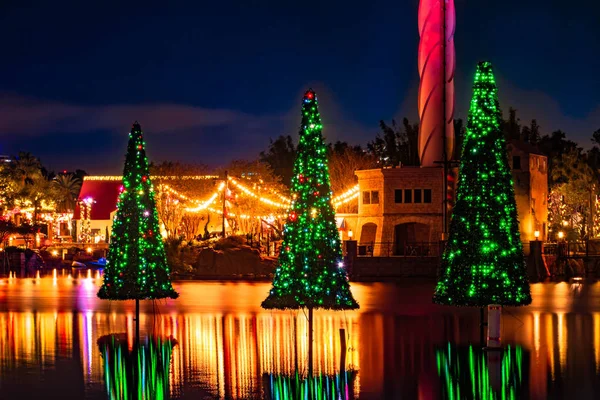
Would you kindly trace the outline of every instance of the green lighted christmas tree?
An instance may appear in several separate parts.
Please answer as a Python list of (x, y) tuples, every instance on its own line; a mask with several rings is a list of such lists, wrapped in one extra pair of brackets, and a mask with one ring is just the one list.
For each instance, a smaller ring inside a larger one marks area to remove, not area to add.
[(104, 282), (98, 293), (98, 297), (111, 300), (177, 298), (178, 294), (173, 289), (170, 280), (170, 273), (160, 232), (153, 187), (149, 175), (148, 161), (146, 157), (144, 140), (140, 125), (136, 121), (133, 125), (130, 135), (123, 176), (123, 187), (117, 203), (118, 210), (113, 224), (104, 277)]
[(267, 299), (262, 303), (262, 307), (269, 309), (297, 309), (301, 308), (348, 309), (355, 309), (359, 307), (351, 294), (347, 275), (342, 260), (341, 244), (335, 220), (335, 214), (331, 202), (331, 191), (326, 148), (321, 132), (322, 128), (317, 99), (315, 92), (308, 89), (303, 99), (300, 136), (294, 168), (291, 191), (293, 199), (284, 231), (284, 237), (274, 278), (273, 286)]
[(485, 307), (490, 304), (511, 305), (524, 305), (532, 303), (520, 236), (512, 178), (509, 166), (505, 139), (500, 128), (501, 115), (492, 67), (489, 62), (478, 63), (474, 86), (474, 92), (469, 111), (467, 129), (462, 151), (456, 202), (451, 223), (449, 240), (442, 258), (442, 273), (435, 290), (434, 301), (441, 304)]

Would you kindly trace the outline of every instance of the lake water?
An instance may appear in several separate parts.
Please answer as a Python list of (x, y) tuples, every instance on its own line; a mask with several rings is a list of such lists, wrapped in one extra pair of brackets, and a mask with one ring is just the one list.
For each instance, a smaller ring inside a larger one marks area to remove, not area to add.
[[(505, 350), (486, 354), (481, 349), (479, 335), (479, 310), (431, 305), (432, 282), (407, 281), (403, 284), (352, 284), (353, 292), (362, 307), (356, 312), (315, 312), (314, 369), (317, 383), (315, 397), (321, 399), (462, 399), (600, 399), (600, 284), (549, 283), (532, 285), (534, 302), (530, 307), (504, 309), (502, 337)], [(304, 378), (307, 371), (307, 321), (304, 312), (273, 312), (262, 310), (259, 306), (271, 286), (267, 283), (177, 282), (175, 286), (182, 296), (176, 301), (142, 302), (141, 337), (173, 338), (168, 347), (153, 347), (149, 341), (142, 356), (145, 364), (142, 381), (153, 388), (160, 387), (161, 393), (148, 398), (197, 399), (230, 398), (234, 399), (297, 398), (308, 386)], [(100, 279), (94, 276), (78, 279), (60, 275), (55, 278), (29, 279), (0, 279), (0, 399), (35, 399), (39, 398), (86, 399), (128, 398), (122, 388), (131, 359), (122, 356), (134, 347), (134, 303), (101, 301), (95, 297)], [(346, 353), (342, 352), (340, 329), (344, 329)], [(114, 334), (120, 334), (118, 341), (111, 339), (112, 347), (103, 347)]]

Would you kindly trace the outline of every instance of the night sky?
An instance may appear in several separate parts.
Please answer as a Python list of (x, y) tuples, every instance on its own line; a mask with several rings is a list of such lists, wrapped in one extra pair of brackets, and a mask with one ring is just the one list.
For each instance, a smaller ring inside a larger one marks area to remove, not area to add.
[[(120, 173), (130, 124), (137, 119), (146, 133), (150, 158), (155, 161), (167, 160), (204, 163), (215, 166), (236, 158), (253, 158), (279, 134), (297, 135), (302, 92), (311, 86), (319, 95), (325, 135), (328, 140), (345, 140), (354, 144), (364, 144), (378, 133), (378, 121), (406, 116), (417, 121), (417, 0), (328, 1), (173, 1), (166, 9), (165, 2), (99, 1), (25, 1), (7, 0), (0, 2), (0, 154), (12, 154), (25, 149), (40, 157), (45, 165), (54, 170), (82, 168), (91, 173)], [(600, 6), (596, 0), (573, 2), (546, 0), (456, 0), (457, 17), (456, 47), (457, 51), (457, 116), (465, 118), (476, 61), (487, 59), (495, 65), (503, 110), (513, 105), (524, 122), (537, 117), (544, 134), (559, 128), (586, 147), (593, 131), (600, 128)]]

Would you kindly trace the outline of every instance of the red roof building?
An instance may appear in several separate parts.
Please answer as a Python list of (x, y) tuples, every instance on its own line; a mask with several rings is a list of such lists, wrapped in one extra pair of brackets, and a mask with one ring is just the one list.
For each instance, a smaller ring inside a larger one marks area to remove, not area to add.
[[(116, 209), (117, 202), (122, 184), (121, 176), (111, 176), (109, 177), (85, 177), (80, 192), (79, 201), (89, 198), (92, 202), (90, 220), (110, 220), (112, 211), (113, 213)], [(78, 220), (82, 218), (79, 202), (78, 201), (74, 214), (74, 219)], [(98, 178), (107, 178), (102, 180)]]

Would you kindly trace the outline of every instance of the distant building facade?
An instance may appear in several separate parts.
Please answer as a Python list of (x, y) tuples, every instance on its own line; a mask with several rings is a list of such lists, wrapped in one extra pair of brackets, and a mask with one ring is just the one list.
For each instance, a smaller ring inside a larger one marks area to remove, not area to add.
[[(375, 256), (400, 255), (428, 255), (423, 253), (429, 251), (423, 244), (440, 242), (443, 231), (443, 188), (444, 184), (443, 169), (439, 167), (400, 167), (392, 168), (356, 171), (360, 192), (358, 207), (358, 213), (354, 219), (351, 215), (344, 215), (346, 225), (353, 228), (353, 238), (359, 242), (359, 252), (366, 252)], [(528, 242), (535, 239), (535, 231), (539, 231), (539, 240), (545, 240), (547, 233), (548, 210), (547, 206), (548, 186), (547, 158), (538, 151), (535, 147), (523, 142), (513, 141), (508, 146), (509, 164), (512, 171), (520, 227), (521, 241)], [(449, 186), (449, 194), (454, 194), (452, 180)]]
[(357, 171), (360, 192), (357, 222), (357, 239), (362, 245), (370, 242), (379, 243), (367, 251), (376, 255), (403, 255), (408, 252), (418, 243), (439, 241), (442, 233), (443, 168), (435, 167), (403, 167)]
[(548, 159), (534, 146), (523, 141), (513, 140), (508, 143), (509, 161), (512, 171), (514, 187), (520, 226), (521, 241), (528, 242), (535, 239), (535, 231), (539, 232), (539, 240), (547, 239), (548, 223)]

